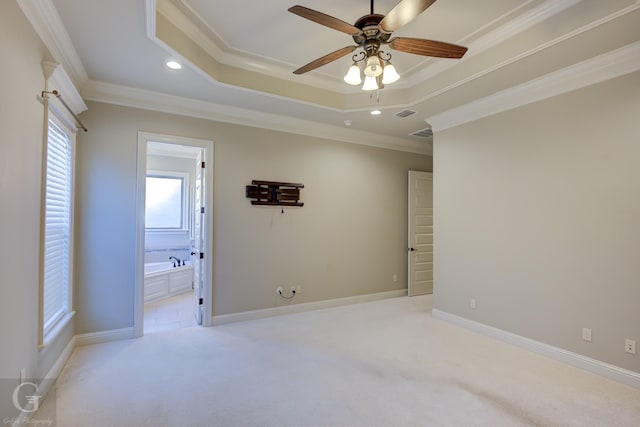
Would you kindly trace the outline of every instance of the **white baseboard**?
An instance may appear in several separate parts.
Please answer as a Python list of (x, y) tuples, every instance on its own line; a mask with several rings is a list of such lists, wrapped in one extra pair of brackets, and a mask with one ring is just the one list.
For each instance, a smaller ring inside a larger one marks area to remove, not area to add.
[[(73, 336), (48, 372), (45, 375), (38, 383), (38, 394), (42, 399), (46, 399), (47, 396), (56, 380), (70, 357), (76, 345), (75, 338)], [(33, 414), (31, 413), (21, 411), (19, 415), (14, 420), (10, 427), (21, 427), (25, 425), (32, 424), (38, 419), (37, 416), (32, 419), (30, 419)]]
[(81, 334), (74, 337), (76, 346), (90, 345), (113, 341), (135, 338), (134, 330), (133, 326), (128, 328), (117, 329), (92, 333)]
[(640, 373), (631, 371), (569, 351), (537, 341), (512, 333), (449, 313), (436, 309), (432, 309), (432, 317), (449, 322), (462, 327), (519, 347), (590, 372), (635, 388), (640, 389)]
[(353, 304), (368, 302), (385, 299), (399, 297), (408, 295), (405, 289), (341, 298), (299, 304), (256, 310), (235, 313), (211, 317), (213, 326), (229, 323), (250, 320), (254, 320), (269, 317), (335, 307)]
[[(53, 365), (47, 373), (45, 374), (44, 379), (49, 380), (56, 380), (70, 357), (76, 345), (76, 338), (74, 335), (71, 339)], [(49, 390), (45, 390), (42, 394), (46, 394)], [(51, 384), (48, 381), (47, 384)]]

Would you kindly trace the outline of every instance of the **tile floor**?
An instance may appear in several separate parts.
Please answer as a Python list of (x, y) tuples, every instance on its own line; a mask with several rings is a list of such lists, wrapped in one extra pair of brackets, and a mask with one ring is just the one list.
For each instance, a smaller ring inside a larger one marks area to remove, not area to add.
[(194, 314), (194, 293), (191, 291), (176, 296), (159, 301), (145, 304), (144, 309), (144, 334), (152, 333), (197, 326)]

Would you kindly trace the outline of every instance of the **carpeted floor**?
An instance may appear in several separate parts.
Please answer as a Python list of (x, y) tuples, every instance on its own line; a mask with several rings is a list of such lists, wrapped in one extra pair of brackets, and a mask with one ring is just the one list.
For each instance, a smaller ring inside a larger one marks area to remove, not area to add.
[(55, 405), (59, 427), (120, 426), (489, 426), (640, 426), (640, 391), (431, 318), (431, 297), (400, 298), (206, 328), (196, 327), (146, 335), (142, 338), (77, 348), (58, 380)]

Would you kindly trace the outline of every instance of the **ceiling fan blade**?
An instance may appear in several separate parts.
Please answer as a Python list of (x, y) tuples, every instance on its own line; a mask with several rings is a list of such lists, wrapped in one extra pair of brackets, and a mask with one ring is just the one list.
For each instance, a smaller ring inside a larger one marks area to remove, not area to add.
[(332, 16), (298, 5), (294, 5), (287, 10), (292, 13), (317, 23), (351, 35), (357, 34), (361, 32), (360, 29), (346, 22)]
[(394, 49), (403, 52), (420, 55), (427, 56), (445, 58), (462, 58), (469, 48), (453, 44), (438, 41), (414, 38), (408, 38), (400, 37), (391, 40), (388, 45)]
[(326, 55), (313, 61), (306, 65), (298, 69), (293, 72), (295, 74), (303, 74), (310, 71), (325, 65), (353, 52), (358, 46), (348, 46), (343, 48)]
[(384, 32), (390, 33), (398, 29), (413, 20), (437, 0), (402, 0), (389, 12), (379, 24), (380, 29)]

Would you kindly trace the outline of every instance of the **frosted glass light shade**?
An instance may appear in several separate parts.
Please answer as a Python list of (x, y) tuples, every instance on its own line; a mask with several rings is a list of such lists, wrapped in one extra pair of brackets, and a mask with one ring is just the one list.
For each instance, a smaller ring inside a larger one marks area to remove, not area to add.
[(382, 83), (386, 85), (386, 84), (390, 84), (396, 82), (400, 77), (392, 63), (387, 61), (384, 67)]
[(375, 55), (371, 55), (367, 60), (366, 66), (364, 70), (365, 76), (376, 77), (382, 74), (383, 68), (380, 59)]
[(358, 85), (363, 82), (362, 81), (360, 73), (360, 69), (356, 63), (353, 63), (351, 67), (349, 68), (347, 73), (344, 77), (344, 80), (347, 84), (352, 85)]
[(378, 86), (376, 77), (372, 76), (366, 76), (364, 80), (364, 83), (362, 87), (362, 90), (367, 91), (377, 90), (379, 88)]

